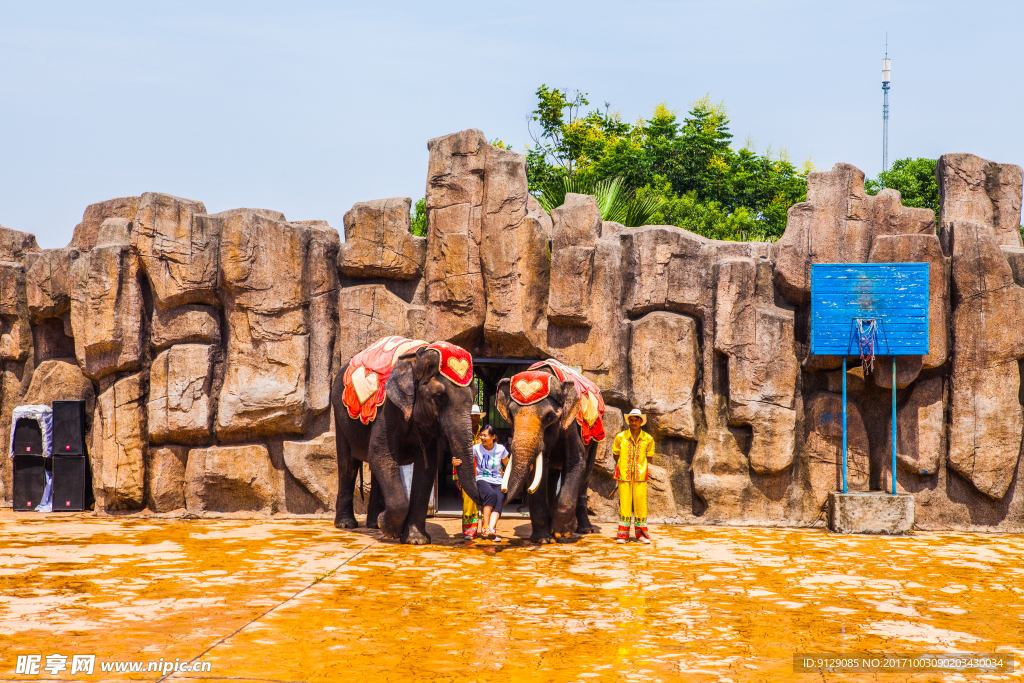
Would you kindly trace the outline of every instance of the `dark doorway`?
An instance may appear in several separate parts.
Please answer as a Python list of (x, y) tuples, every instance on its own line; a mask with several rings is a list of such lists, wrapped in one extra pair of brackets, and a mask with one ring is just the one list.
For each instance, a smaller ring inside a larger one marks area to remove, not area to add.
[[(497, 441), (510, 450), (512, 433), (511, 425), (503, 419), (497, 409), (495, 398), (497, 386), (500, 380), (521, 372), (537, 361), (533, 360), (507, 359), (489, 359), (473, 358), (474, 377), (473, 384), (476, 394), (475, 401), (484, 413), (480, 425), (493, 424), (497, 434)], [(446, 452), (440, 466), (435, 490), (436, 514), (444, 516), (462, 516), (462, 495), (453, 479), (452, 454)], [(528, 516), (525, 497), (522, 493), (517, 499), (505, 502), (503, 517), (518, 516)]]

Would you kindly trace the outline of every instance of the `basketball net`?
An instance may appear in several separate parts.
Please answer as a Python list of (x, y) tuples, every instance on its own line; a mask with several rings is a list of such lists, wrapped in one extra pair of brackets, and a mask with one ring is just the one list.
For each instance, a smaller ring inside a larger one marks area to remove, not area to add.
[(876, 319), (857, 319), (857, 325), (858, 339), (861, 361), (865, 374), (873, 371), (873, 362), (875, 355), (877, 324)]

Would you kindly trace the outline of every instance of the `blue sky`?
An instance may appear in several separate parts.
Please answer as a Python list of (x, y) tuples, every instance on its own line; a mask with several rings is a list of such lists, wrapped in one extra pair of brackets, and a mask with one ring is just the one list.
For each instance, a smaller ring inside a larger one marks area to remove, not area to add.
[(786, 148), (796, 163), (810, 156), (820, 170), (844, 160), (875, 176), (881, 165), (881, 61), (887, 31), (893, 68), (889, 159), (964, 151), (1002, 162), (1024, 163), (1024, 42), (1019, 38), (1024, 2), (557, 2), (334, 3), (330, 2), (0, 2), (0, 225), (35, 233), (42, 247), (64, 247), (88, 203), (155, 190), (204, 201), (210, 212), (243, 206), (282, 210), (290, 219), (325, 219), (341, 231), (343, 215), (355, 201), (394, 196), (424, 196), (427, 139), (473, 126), (520, 149), (528, 140), (526, 121), (538, 84), (578, 88), (633, 121), (662, 101), (681, 113), (705, 93), (727, 104), (737, 145), (750, 136), (759, 150)]

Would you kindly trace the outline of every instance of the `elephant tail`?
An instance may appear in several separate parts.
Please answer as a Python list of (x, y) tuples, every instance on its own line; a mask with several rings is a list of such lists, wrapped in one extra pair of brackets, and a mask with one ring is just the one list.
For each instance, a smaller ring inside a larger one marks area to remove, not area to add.
[(361, 501), (364, 500), (363, 479), (363, 470), (362, 461), (359, 464), (359, 485), (360, 497)]

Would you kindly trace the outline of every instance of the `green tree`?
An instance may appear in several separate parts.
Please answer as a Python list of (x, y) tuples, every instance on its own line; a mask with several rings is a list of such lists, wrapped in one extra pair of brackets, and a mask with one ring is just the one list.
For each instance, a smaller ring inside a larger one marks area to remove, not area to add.
[(413, 235), (423, 237), (427, 236), (427, 220), (425, 204), (425, 197), (415, 203), (410, 220), (410, 230)]
[(560, 187), (567, 178), (595, 188), (599, 182), (619, 178), (624, 192), (635, 193), (634, 199), (659, 197), (664, 205), (658, 214), (666, 221), (688, 222), (685, 228), (722, 239), (775, 239), (783, 233), (788, 207), (806, 197), (806, 173), (814, 168), (808, 163), (800, 171), (791, 164), (786, 153), (758, 155), (749, 144), (736, 151), (731, 146), (732, 136), (725, 106), (705, 97), (693, 103), (682, 122), (663, 102), (655, 107), (650, 117), (629, 125), (616, 112), (583, 109), (589, 105), (586, 92), (553, 89), (543, 84), (537, 91), (537, 108), (532, 112), (530, 132), (535, 146), (527, 152), (529, 188), (536, 196), (553, 187)]
[(663, 199), (658, 208), (650, 217), (648, 224), (677, 226), (712, 239), (736, 241), (774, 241), (777, 237), (766, 232), (763, 224), (759, 223), (748, 209), (740, 207), (730, 213), (716, 201), (702, 202), (691, 192), (666, 199), (663, 198), (670, 193), (667, 180), (658, 177), (658, 182), (640, 189), (637, 193), (637, 198), (656, 197)]
[(906, 158), (894, 161), (890, 170), (881, 172), (876, 178), (865, 180), (865, 192), (870, 195), (876, 195), (883, 189), (894, 189), (900, 192), (903, 206), (927, 208), (934, 210), (936, 223), (938, 223), (940, 206), (939, 193), (936, 178), (936, 168), (937, 160), (924, 158)]

